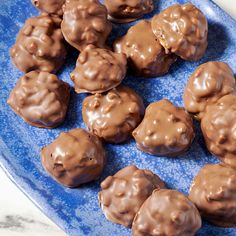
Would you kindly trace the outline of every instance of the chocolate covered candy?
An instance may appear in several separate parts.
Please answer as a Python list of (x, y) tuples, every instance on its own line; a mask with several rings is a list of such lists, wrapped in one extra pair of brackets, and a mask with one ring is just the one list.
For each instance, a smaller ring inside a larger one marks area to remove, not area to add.
[(84, 121), (89, 130), (106, 141), (113, 143), (120, 143), (126, 141), (130, 136), (134, 128), (138, 125), (142, 118), (144, 111), (144, 107), (142, 99), (131, 89), (127, 87), (120, 85), (119, 87), (115, 88), (104, 94), (97, 94), (88, 97), (84, 99), (82, 111)]
[(215, 225), (223, 227), (236, 227), (236, 171), (228, 166), (224, 164), (208, 164), (203, 167), (194, 179), (192, 185), (190, 189), (189, 198), (192, 200), (199, 210), (203, 218)]
[(138, 23), (130, 28), (125, 36), (122, 37), (114, 42), (114, 50), (119, 53), (123, 53), (126, 54), (130, 67), (133, 69), (133, 73), (140, 76), (149, 77), (153, 77), (162, 75), (168, 72), (170, 67), (176, 60), (176, 56), (172, 54), (166, 54), (164, 49), (159, 42), (159, 41), (153, 33), (151, 27), (151, 22), (143, 20)]
[(201, 124), (201, 128), (208, 148), (210, 152), (220, 158), (224, 162), (231, 166), (236, 168), (236, 125), (235, 127), (236, 121), (236, 94), (230, 94), (225, 96), (220, 99), (214, 104), (207, 107), (205, 114), (202, 119)]
[(150, 171), (138, 169), (136, 166), (127, 166), (119, 171), (113, 176), (107, 177), (101, 184), (102, 191), (99, 194), (99, 199), (100, 205), (107, 219), (115, 223), (121, 224), (127, 227), (131, 227), (134, 218), (139, 209), (143, 203), (151, 194), (154, 189), (164, 188), (165, 186), (161, 179)]
[(185, 107), (187, 111), (193, 114), (199, 119), (203, 117), (206, 107), (211, 104), (215, 103), (219, 99), (225, 95), (232, 93), (236, 91), (235, 80), (233, 72), (229, 66), (226, 63), (214, 61), (210, 61), (199, 66), (194, 72), (191, 76), (185, 88), (184, 96), (183, 96)]
[(89, 92), (90, 93), (101, 93), (109, 90), (119, 85), (125, 77), (127, 68), (126, 67), (127, 62), (125, 54), (118, 54), (106, 49), (97, 48), (93, 45), (89, 45), (81, 52), (79, 56), (77, 61), (75, 70), (71, 74), (71, 78), (75, 85), (75, 89), (77, 93)]
[(197, 7), (190, 3), (182, 4), (176, 4), (169, 7), (163, 11), (159, 14), (153, 17), (152, 22), (152, 28), (154, 33), (157, 37), (162, 45), (165, 49), (167, 53), (170, 52), (174, 53), (179, 56), (183, 59), (188, 60), (197, 60), (201, 58), (204, 54), (206, 50), (208, 44), (207, 40), (208, 30), (208, 23), (206, 18), (204, 15)]
[(174, 190), (162, 189), (160, 190), (155, 190), (152, 194), (144, 203), (137, 214), (134, 220), (132, 228), (133, 236), (155, 236), (159, 235), (164, 236), (194, 236), (196, 232), (200, 229), (201, 225), (201, 218), (199, 213), (197, 209), (191, 201), (181, 193)]
[(25, 23), (23, 27), (20, 31), (17, 37), (15, 45), (11, 48), (10, 53), (12, 59), (17, 68), (24, 72), (28, 72), (33, 70), (37, 70), (51, 72), (56, 72), (64, 63), (66, 56), (66, 52), (64, 39), (60, 28), (61, 20), (58, 16), (50, 16), (44, 13), (41, 15), (36, 17), (32, 17), (28, 19)]
[(153, 0), (105, 0), (104, 3), (108, 11), (108, 19), (116, 23), (125, 23), (130, 22), (142, 17), (143, 15), (152, 11), (153, 11), (154, 7)]
[(70, 93), (68, 84), (58, 79), (56, 75), (45, 72), (32, 71), (26, 74), (18, 80), (16, 85), (9, 96), (8, 103), (11, 107), (15, 113), (22, 117), (26, 122), (33, 126), (47, 128), (52, 128), (57, 126), (62, 123), (65, 117), (69, 101)]
[(138, 148), (143, 151), (152, 155), (161, 156), (177, 156), (184, 152), (188, 149), (192, 142), (195, 136), (193, 128), (193, 124), (191, 116), (182, 108), (176, 107), (169, 101), (165, 99), (157, 102), (152, 103), (147, 107), (143, 121), (140, 124), (133, 132), (133, 135), (136, 141)]
[(65, 0), (31, 0), (33, 5), (40, 10), (40, 11), (45, 12), (49, 14), (55, 14), (61, 16), (63, 14), (62, 7), (65, 2)]
[(78, 128), (65, 133), (61, 133), (57, 139), (56, 139), (50, 144), (42, 149), (41, 153), (41, 157), (42, 163), (46, 171), (58, 182), (68, 187), (76, 187), (82, 184), (87, 183), (96, 179), (99, 177), (104, 167), (106, 159), (105, 151), (101, 142), (98, 137), (82, 129)]
[(64, 9), (63, 20), (61, 26), (62, 31), (65, 38), (68, 43), (80, 51), (84, 49), (87, 45), (92, 44), (98, 47), (105, 47), (105, 42), (112, 29), (111, 23), (107, 19), (107, 11), (105, 7), (97, 0), (66, 0)]

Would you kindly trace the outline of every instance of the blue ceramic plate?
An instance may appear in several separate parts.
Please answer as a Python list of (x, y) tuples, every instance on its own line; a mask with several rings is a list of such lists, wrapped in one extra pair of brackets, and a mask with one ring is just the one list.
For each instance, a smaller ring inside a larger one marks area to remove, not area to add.
[[(179, 158), (160, 158), (147, 155), (137, 150), (133, 139), (124, 145), (107, 145), (106, 148), (109, 155), (108, 162), (103, 175), (99, 181), (85, 185), (77, 189), (64, 188), (49, 177), (42, 167), (39, 154), (42, 147), (48, 144), (63, 131), (78, 127), (84, 127), (81, 116), (81, 105), (84, 95), (76, 95), (72, 88), (71, 93), (72, 97), (68, 114), (65, 123), (57, 129), (50, 130), (31, 127), (11, 111), (6, 101), (11, 90), (22, 73), (17, 70), (12, 64), (9, 57), (9, 49), (14, 43), (17, 32), (27, 18), (39, 14), (31, 5), (29, 0), (3, 0), (0, 5), (0, 96), (0, 164), (19, 187), (46, 215), (54, 221), (66, 232), (70, 235), (80, 235), (98, 236), (119, 235), (123, 236), (131, 235), (131, 231), (121, 226), (113, 224), (107, 221), (99, 207), (97, 197), (99, 189), (99, 184), (106, 176), (115, 174), (120, 169), (130, 164), (134, 164), (141, 168), (147, 168), (160, 175), (170, 188), (177, 189), (187, 194), (192, 180), (201, 167), (207, 163), (214, 163), (218, 161), (206, 149), (199, 128), (196, 123), (197, 136), (190, 150)], [(179, 60), (171, 69), (169, 74), (163, 77), (152, 79), (135, 78), (129, 75), (123, 82), (136, 90), (144, 99), (146, 105), (151, 102), (164, 98), (168, 98), (177, 105), (182, 105), (182, 96), (185, 84), (189, 76), (199, 64), (212, 60), (219, 60), (227, 62), (236, 73), (236, 22), (209, 0), (192, 0), (204, 13), (209, 21), (209, 47), (203, 59), (195, 63)], [(218, 228), (205, 223), (197, 235), (206, 236), (227, 236), (236, 235), (236, 229)], [(70, 83), (69, 74), (74, 67), (78, 52), (74, 50), (68, 59), (66, 65), (59, 75), (60, 78)], [(160, 0), (156, 2), (155, 13), (177, 2), (182, 3), (187, 1)], [(125, 33), (130, 25), (114, 25), (111, 40)], [(149, 14), (146, 18), (153, 16)]]

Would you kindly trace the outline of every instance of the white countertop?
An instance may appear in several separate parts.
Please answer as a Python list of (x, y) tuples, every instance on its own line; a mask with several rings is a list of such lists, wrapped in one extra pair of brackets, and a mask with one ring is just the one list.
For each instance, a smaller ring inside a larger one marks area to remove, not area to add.
[(213, 0), (217, 5), (218, 3), (218, 5), (235, 19), (236, 19), (236, 0)]
[(66, 236), (66, 234), (56, 225), (50, 220), (29, 200), (11, 181), (6, 175), (0, 167), (0, 231), (0, 236), (40, 236), (44, 235), (53, 236)]

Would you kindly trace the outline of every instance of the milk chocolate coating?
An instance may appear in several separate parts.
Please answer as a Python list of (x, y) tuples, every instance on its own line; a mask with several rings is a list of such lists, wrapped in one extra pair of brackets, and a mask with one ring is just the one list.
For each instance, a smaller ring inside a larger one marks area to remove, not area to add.
[(87, 45), (92, 44), (98, 47), (105, 47), (105, 42), (107, 38), (111, 31), (112, 27), (111, 23), (107, 19), (107, 12), (106, 7), (100, 4), (98, 0), (67, 0), (64, 7), (64, 11), (63, 20), (61, 26), (62, 31), (64, 36), (68, 43), (80, 51), (82, 51)]
[(159, 235), (164, 236), (194, 236), (196, 232), (200, 229), (201, 225), (201, 218), (199, 213), (197, 209), (191, 201), (181, 193), (174, 190), (163, 189), (159, 190), (155, 190), (152, 194), (144, 203), (137, 214), (134, 220), (132, 228), (133, 234), (135, 236), (155, 236)]
[(119, 53), (123, 53), (127, 56), (129, 64), (135, 74), (142, 76), (149, 77), (153, 77), (162, 75), (168, 72), (170, 67), (176, 60), (176, 56), (172, 54), (166, 54), (164, 49), (159, 42), (159, 41), (153, 33), (151, 27), (151, 22), (143, 20), (133, 26), (128, 30), (127, 34), (114, 42), (114, 50)]
[(12, 91), (9, 97), (8, 102), (14, 112), (20, 116), (28, 123), (33, 126), (44, 128), (52, 128), (57, 126), (62, 123), (64, 119), (66, 114), (69, 101), (70, 93), (68, 84), (58, 79), (56, 75), (45, 72), (32, 71), (26, 74), (18, 80), (15, 87)]
[(138, 148), (144, 152), (152, 155), (161, 156), (177, 156), (181, 154), (187, 150), (191, 144), (195, 136), (193, 128), (193, 124), (191, 116), (182, 108), (176, 107), (169, 101), (165, 99), (157, 102), (152, 103), (147, 107), (144, 118), (140, 125), (133, 131), (133, 135), (136, 141)]
[(236, 91), (235, 80), (233, 72), (229, 66), (226, 63), (214, 61), (205, 63), (199, 66), (191, 76), (185, 88), (183, 99), (184, 99), (185, 107), (187, 111), (194, 114), (200, 120), (203, 116), (207, 105), (215, 103), (219, 99), (225, 95), (229, 94)]
[(112, 143), (120, 143), (126, 141), (130, 136), (134, 128), (138, 125), (141, 120), (143, 116), (144, 110), (144, 106), (141, 97), (137, 94), (131, 89), (122, 85), (116, 88), (115, 88), (104, 94), (98, 94), (87, 97), (84, 101), (82, 111), (84, 121), (89, 130), (106, 141)]
[(20, 31), (17, 37), (15, 45), (11, 48), (10, 53), (13, 61), (18, 68), (19, 69), (24, 72), (28, 72), (34, 70), (44, 71), (51, 72), (56, 72), (64, 63), (66, 56), (65, 42), (60, 28), (61, 20), (58, 16), (50, 16), (44, 13), (41, 15), (36, 17), (32, 17), (28, 19), (25, 23), (23, 27)]
[(236, 125), (235, 127), (236, 121), (236, 94), (231, 94), (225, 96), (218, 100), (216, 104), (211, 105), (207, 107), (206, 112), (202, 120), (201, 124), (201, 128), (208, 148), (210, 152), (220, 158), (224, 162), (233, 167), (236, 168)]
[(110, 20), (116, 23), (125, 23), (130, 22), (142, 17), (143, 15), (152, 11), (153, 11), (154, 7), (153, 0), (105, 0), (104, 3), (108, 11), (109, 19)]
[(204, 54), (208, 44), (207, 40), (208, 30), (208, 23), (206, 18), (200, 10), (190, 3), (187, 3), (182, 5), (178, 4), (173, 5), (169, 7), (163, 11), (159, 14), (153, 17), (152, 22), (152, 28), (154, 33), (158, 38), (163, 47), (165, 48), (167, 53), (170, 52), (175, 53), (183, 59), (188, 60), (197, 60), (201, 58)]
[(190, 191), (189, 197), (195, 204), (199, 210), (203, 218), (215, 225), (223, 227), (236, 227), (236, 171), (228, 166), (224, 164), (208, 164), (203, 167), (194, 179)]
[(97, 48), (93, 45), (89, 45), (81, 52), (79, 56), (77, 61), (75, 70), (71, 74), (71, 78), (75, 85), (75, 89), (77, 93), (89, 92), (90, 93), (101, 93), (109, 90), (119, 85), (125, 77), (127, 68), (126, 69), (127, 60), (125, 55), (121, 54), (115, 53), (109, 50)]
[(117, 172), (114, 176), (110, 176), (105, 179), (101, 184), (102, 191), (99, 194), (99, 199), (100, 205), (107, 219), (115, 223), (121, 224), (127, 227), (131, 227), (134, 218), (136, 214), (145, 200), (150, 196), (154, 189), (165, 188), (165, 185), (159, 177), (148, 170), (143, 170), (139, 169), (135, 166), (128, 166)]
[(55, 14), (61, 16), (63, 14), (62, 7), (65, 2), (65, 0), (31, 0), (33, 5), (40, 10), (40, 11), (45, 12), (49, 14)]
[(96, 179), (99, 177), (104, 167), (106, 161), (106, 157), (104, 149), (100, 140), (98, 137), (82, 129), (78, 128), (65, 133), (64, 132), (59, 135), (59, 137), (46, 147), (43, 148), (41, 152), (41, 157), (42, 163), (46, 171), (58, 182), (66, 186), (71, 187), (76, 187), (82, 184), (87, 183)]

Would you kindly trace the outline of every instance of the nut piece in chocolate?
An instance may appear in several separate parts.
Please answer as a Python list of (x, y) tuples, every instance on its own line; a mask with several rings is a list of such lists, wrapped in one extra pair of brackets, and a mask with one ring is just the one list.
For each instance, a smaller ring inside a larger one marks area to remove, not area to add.
[(8, 102), (14, 112), (20, 116), (28, 123), (33, 126), (44, 128), (53, 128), (61, 124), (64, 120), (67, 110), (69, 101), (70, 93), (70, 89), (68, 84), (58, 79), (56, 75), (45, 72), (32, 71), (26, 74), (18, 80), (15, 87), (12, 91), (9, 97)]
[(34, 70), (44, 71), (49, 72), (56, 72), (64, 63), (66, 56), (65, 42), (60, 28), (61, 20), (57, 15), (50, 16), (45, 13), (41, 15), (36, 17), (32, 17), (28, 19), (25, 23), (23, 27), (20, 31), (17, 37), (15, 45), (11, 48), (10, 53), (12, 59), (14, 63), (18, 69), (24, 72), (28, 72)]
[(232, 167), (236, 168), (236, 111), (236, 94), (230, 94), (225, 96), (220, 99), (214, 104), (207, 107), (206, 112), (201, 122), (201, 127), (206, 143), (207, 147), (212, 154), (220, 158), (224, 162)]
[(190, 115), (182, 108), (174, 106), (169, 100), (163, 99), (163, 100), (156, 102), (150, 104), (146, 109), (144, 118), (140, 125), (133, 131), (133, 135), (136, 141), (138, 148), (144, 152), (152, 155), (161, 156), (177, 156), (181, 154), (187, 150), (191, 144), (195, 136), (194, 132), (192, 119)]
[(107, 219), (115, 223), (121, 224), (127, 227), (131, 227), (134, 218), (136, 214), (145, 200), (151, 195), (154, 189), (158, 189), (165, 188), (165, 185), (159, 177), (148, 170), (143, 170), (139, 169), (135, 166), (128, 166), (117, 172), (114, 176), (110, 176), (105, 179), (101, 184), (102, 191), (99, 194), (99, 199), (100, 205)]
[(209, 164), (204, 166), (197, 175), (194, 180), (190, 189), (189, 197), (198, 208), (203, 218), (213, 224), (222, 227), (236, 227), (236, 171), (232, 168), (226, 165), (221, 163), (222, 164)]
[(59, 135), (59, 137), (46, 147), (43, 148), (41, 152), (41, 160), (44, 167), (47, 172), (58, 182), (68, 187), (77, 187), (82, 184), (87, 183), (96, 179), (99, 177), (104, 167), (106, 160), (105, 150), (104, 149), (101, 140), (96, 136), (82, 129), (78, 128), (65, 133), (64, 132)]
[(105, 0), (104, 3), (108, 11), (108, 19), (116, 23), (125, 23), (137, 20), (137, 19), (142, 17), (144, 14), (152, 12), (154, 8), (153, 0)]
[(131, 89), (125, 86), (121, 85), (119, 87), (115, 88), (104, 94), (96, 94), (88, 97), (84, 99), (82, 111), (83, 119), (85, 123), (89, 130), (98, 136), (102, 138), (107, 142), (114, 143), (120, 143), (125, 141), (131, 136), (131, 132), (135, 129), (140, 122), (143, 116), (144, 110), (144, 106), (141, 97), (137, 94)]
[(203, 116), (207, 105), (215, 103), (219, 99), (225, 95), (232, 93), (236, 91), (235, 80), (233, 72), (229, 66), (226, 63), (214, 61), (210, 61), (199, 66), (191, 76), (186, 86), (183, 98), (185, 106), (185, 109), (189, 112), (193, 114), (200, 120)]
[(87, 45), (92, 44), (96, 46), (101, 48), (105, 47), (105, 42), (107, 38), (111, 31), (112, 27), (111, 23), (107, 19), (107, 12), (106, 7), (101, 4), (98, 0), (66, 0), (61, 28), (64, 36), (67, 42), (81, 52)]
[(159, 235), (164, 236), (194, 236), (196, 232), (200, 229), (201, 225), (201, 218), (199, 213), (197, 209), (193, 203), (186, 197), (181, 193), (177, 191), (173, 190), (163, 189), (158, 190), (154, 190), (152, 194), (144, 203), (137, 214), (133, 222), (132, 231), (134, 236), (155, 236)]
[(49, 14), (55, 14), (61, 16), (63, 14), (62, 7), (65, 2), (65, 0), (31, 0), (33, 5), (40, 10), (40, 11), (45, 12)]
[(115, 51), (119, 53), (123, 53), (127, 55), (129, 65), (132, 69), (132, 72), (140, 76), (149, 77), (154, 77), (162, 75), (168, 72), (171, 65), (176, 61), (177, 57), (173, 54), (166, 54), (164, 49), (157, 38), (153, 33), (151, 27), (151, 22), (143, 20), (131, 27), (128, 31), (126, 35), (115, 41), (113, 46)]
[(174, 53), (179, 56), (183, 59), (188, 60), (192, 60), (194, 61), (200, 59), (204, 54), (206, 50), (208, 44), (207, 40), (208, 32), (208, 23), (206, 18), (204, 15), (197, 7), (190, 3), (187, 3), (182, 5), (178, 4), (173, 5), (169, 7), (163, 11), (159, 14), (153, 17), (152, 22), (152, 28), (154, 33), (160, 41), (161, 44), (165, 49), (167, 53), (170, 52)]
[(127, 68), (126, 69), (127, 60), (125, 55), (112, 52), (111, 50), (97, 48), (93, 45), (89, 45), (81, 52), (79, 56), (77, 61), (75, 70), (71, 74), (71, 78), (75, 85), (75, 89), (77, 93), (82, 93), (86, 92), (93, 93), (101, 93), (109, 90), (119, 85), (125, 77)]

